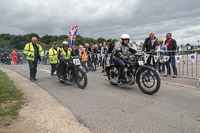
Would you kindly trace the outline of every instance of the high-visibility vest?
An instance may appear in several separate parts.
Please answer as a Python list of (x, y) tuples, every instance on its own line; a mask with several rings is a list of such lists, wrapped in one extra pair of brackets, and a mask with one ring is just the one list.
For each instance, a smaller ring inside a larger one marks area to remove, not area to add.
[(71, 48), (68, 48), (67, 54), (63, 48), (62, 47), (61, 51), (63, 55), (62, 57), (65, 59), (69, 59), (71, 55), (71, 50), (72, 52)]
[[(49, 54), (50, 62), (51, 64), (55, 64), (54, 62), (55, 60), (57, 63), (58, 59), (58, 52), (59, 48), (58, 46), (56, 51), (53, 47), (49, 49)], [(51, 59), (53, 56), (54, 61), (52, 59)]]
[[(23, 51), (26, 56), (27, 54), (27, 60), (35, 61), (33, 60), (35, 60), (35, 57), (33, 57), (30, 55), (34, 55), (34, 46), (33, 46), (32, 42), (28, 43), (27, 43), (24, 49), (24, 51)], [(37, 43), (36, 44), (37, 48), (38, 46), (39, 52), (40, 57), (43, 57), (44, 56), (44, 52), (41, 46)]]
[[(88, 61), (88, 57), (85, 51), (86, 50), (81, 50), (81, 57), (83, 62)], [(83, 53), (83, 54), (82, 55), (82, 53)]]

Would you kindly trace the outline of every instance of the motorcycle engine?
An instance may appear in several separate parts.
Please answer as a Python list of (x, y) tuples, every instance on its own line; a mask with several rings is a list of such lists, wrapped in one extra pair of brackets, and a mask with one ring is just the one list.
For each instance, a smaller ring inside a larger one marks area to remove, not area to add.
[(126, 80), (126, 81), (129, 85), (132, 81), (132, 74), (126, 67), (124, 70), (124, 76)]

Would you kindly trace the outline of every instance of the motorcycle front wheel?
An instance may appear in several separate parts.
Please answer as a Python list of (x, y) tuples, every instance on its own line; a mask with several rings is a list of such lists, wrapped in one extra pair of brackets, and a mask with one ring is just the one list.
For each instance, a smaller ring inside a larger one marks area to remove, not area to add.
[(160, 88), (161, 83), (159, 74), (157, 73), (155, 69), (148, 67), (144, 67), (142, 68), (138, 71), (136, 79), (139, 87), (142, 92), (149, 95), (155, 94)]
[(78, 68), (77, 74), (77, 78), (75, 79), (76, 81), (77, 86), (81, 89), (85, 89), (87, 85), (88, 81), (87, 75), (83, 70), (79, 69)]

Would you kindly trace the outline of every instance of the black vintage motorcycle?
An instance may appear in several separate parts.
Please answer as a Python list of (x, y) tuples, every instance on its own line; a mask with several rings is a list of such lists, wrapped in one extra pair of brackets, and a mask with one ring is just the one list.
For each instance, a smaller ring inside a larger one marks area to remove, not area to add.
[[(115, 86), (124, 84), (129, 85), (133, 85), (137, 83), (141, 91), (146, 94), (150, 95), (154, 94), (159, 90), (161, 83), (159, 74), (156, 71), (153, 67), (148, 66), (144, 65), (144, 59), (142, 55), (137, 53), (131, 56), (130, 56), (128, 60), (130, 60), (130, 61), (124, 60), (126, 67), (125, 67), (123, 75), (126, 80), (124, 81), (126, 82), (118, 82), (118, 68), (120, 67), (115, 64), (113, 64), (106, 68), (106, 69), (108, 80), (112, 85), (116, 85)], [(131, 63), (129, 62), (131, 61)]]
[(87, 76), (86, 71), (81, 65), (80, 60), (78, 56), (71, 56), (70, 59), (68, 59), (64, 60), (64, 63), (66, 63), (65, 77), (66, 77), (65, 81), (64, 81), (59, 78), (59, 74), (58, 73), (58, 78), (61, 83), (64, 83), (66, 81), (74, 83), (76, 83), (79, 88), (84, 89), (86, 88), (88, 81), (88, 80)]

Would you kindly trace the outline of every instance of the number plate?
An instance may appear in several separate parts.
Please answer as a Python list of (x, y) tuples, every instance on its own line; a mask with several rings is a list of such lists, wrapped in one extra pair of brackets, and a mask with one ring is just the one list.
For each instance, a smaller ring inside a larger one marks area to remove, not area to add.
[(73, 59), (73, 63), (76, 65), (80, 65), (80, 60), (78, 59)]
[(144, 64), (144, 62), (142, 61), (138, 61), (138, 64), (141, 66), (145, 65)]

